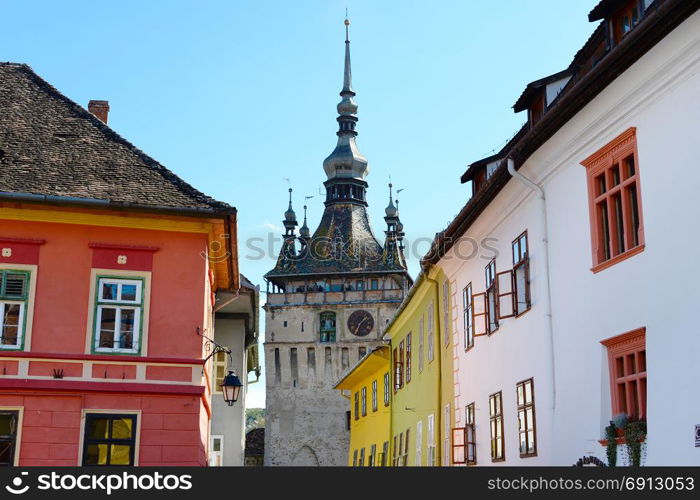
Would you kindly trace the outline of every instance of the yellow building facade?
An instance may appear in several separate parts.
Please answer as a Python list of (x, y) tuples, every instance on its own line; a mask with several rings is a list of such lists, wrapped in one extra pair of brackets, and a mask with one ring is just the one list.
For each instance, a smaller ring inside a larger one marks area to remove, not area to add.
[(452, 320), (452, 307), (454, 303), (453, 288), (440, 268), (434, 267), (421, 273), (398, 312), (387, 327), (385, 338), (390, 340), (392, 369), (392, 397), (390, 454), (393, 466), (434, 466), (451, 465), (451, 437), (454, 418), (454, 390)]
[(392, 462), (390, 445), (391, 425), (391, 395), (392, 385), (390, 369), (391, 365), (391, 352), (388, 344), (376, 348), (360, 360), (357, 365), (336, 384), (335, 389), (340, 390), (350, 401), (350, 443), (348, 461), (348, 466), (389, 466)]

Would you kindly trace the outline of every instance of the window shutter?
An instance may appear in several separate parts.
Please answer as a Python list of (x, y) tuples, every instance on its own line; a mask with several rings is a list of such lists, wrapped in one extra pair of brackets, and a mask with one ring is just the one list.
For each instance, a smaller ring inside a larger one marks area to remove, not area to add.
[(26, 297), (27, 278), (27, 274), (8, 273), (4, 273), (4, 283), (0, 283), (0, 289), (2, 289), (2, 293), (5, 298), (15, 298), (22, 299)]
[(466, 464), (466, 428), (452, 428), (452, 464)]
[(465, 427), (466, 453), (466, 464), (476, 464), (476, 447), (475, 432), (475, 428), (474, 424), (467, 424)]
[(498, 300), (497, 303), (497, 315), (499, 319), (509, 318), (515, 316), (516, 310), (514, 277), (512, 269), (510, 270), (501, 272), (496, 274), (496, 288)]
[(472, 294), (471, 300), (472, 320), (475, 337), (487, 334), (487, 326), (488, 316), (486, 294), (483, 293)]

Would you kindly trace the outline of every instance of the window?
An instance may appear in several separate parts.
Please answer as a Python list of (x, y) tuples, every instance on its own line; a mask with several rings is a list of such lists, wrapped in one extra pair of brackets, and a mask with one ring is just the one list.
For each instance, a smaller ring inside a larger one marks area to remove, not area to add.
[(358, 462), (358, 451), (357, 449), (353, 451), (353, 467), (356, 467)]
[(364, 290), (364, 281), (362, 280), (356, 280), (356, 290), (360, 291)]
[(642, 251), (644, 247), (644, 239), (635, 128), (630, 128), (600, 150), (582, 162), (587, 170), (589, 202), (593, 257), (593, 272), (597, 272)]
[(376, 444), (372, 444), (370, 448), (370, 452), (368, 458), (368, 466), (371, 467), (375, 466), (376, 446)]
[(498, 327), (498, 312), (497, 308), (498, 300), (497, 295), (496, 266), (495, 257), (488, 264), (485, 268), (486, 296), (486, 310), (487, 314), (486, 329), (489, 334), (493, 333)]
[(143, 279), (129, 279), (98, 277), (97, 297), (95, 315), (95, 331), (94, 352), (105, 352), (135, 354), (140, 351), (140, 335), (143, 306)]
[(378, 385), (377, 380), (373, 380), (372, 383), (372, 411), (375, 412), (378, 410)]
[(134, 460), (136, 433), (136, 415), (130, 414), (92, 414), (88, 413), (85, 417), (85, 423), (82, 465), (135, 465)]
[(336, 342), (336, 314), (332, 312), (324, 312), (320, 314), (320, 343)]
[(384, 406), (389, 406), (390, 402), (390, 376), (388, 372), (384, 374)]
[(354, 397), (354, 416), (355, 420), (359, 420), (359, 392), (355, 392)]
[(618, 45), (622, 39), (637, 25), (641, 17), (638, 6), (638, 0), (633, 0), (626, 5), (613, 16), (612, 20), (614, 41)]
[(367, 348), (365, 347), (359, 347), (358, 350), (358, 359), (361, 360), (367, 353)]
[(379, 288), (378, 280), (376, 279), (372, 279), (370, 282), (370, 289), (373, 290), (378, 290)]
[(404, 455), (403, 448), (404, 450), (404, 437), (402, 432), (399, 436), (399, 445), (397, 458), (396, 463), (397, 466), (402, 466), (404, 465), (403, 461)]
[(398, 436), (394, 436), (393, 441), (393, 451), (392, 462), (392, 466), (397, 466), (398, 462), (398, 449), (397, 444), (398, 446)]
[(409, 443), (410, 429), (405, 430), (405, 438), (403, 452), (402, 463), (403, 467), (408, 465), (408, 455)]
[(0, 410), (0, 466), (14, 466), (17, 444), (17, 435), (19, 427), (19, 411), (15, 410), (11, 411), (5, 410)]
[(530, 298), (529, 275), (529, 251), (528, 247), (527, 230), (512, 242), (513, 274), (513, 286), (514, 300), (513, 302), (515, 315), (519, 315), (527, 311), (531, 307)]
[(536, 441), (536, 429), (533, 378), (520, 382), (516, 385), (518, 412), (519, 436), (520, 456), (523, 457), (537, 456)]
[(403, 387), (403, 377), (404, 349), (404, 341), (401, 341), (398, 348), (394, 348), (394, 392), (396, 392)]
[(444, 408), (444, 428), (443, 459), (443, 466), (450, 466), (450, 437), (451, 421), (450, 406), (448, 403)]
[(415, 464), (417, 466), (423, 466), (422, 457), (422, 437), (423, 423), (421, 419), (416, 425), (416, 441)]
[(405, 365), (405, 376), (407, 385), (411, 380), (411, 374), (412, 342), (412, 334), (413, 333), (409, 332), (406, 338), (406, 345), (405, 358), (406, 356)]
[(436, 466), (435, 434), (434, 423), (434, 414), (428, 415), (427, 424), (427, 466)]
[(465, 408), (465, 427), (452, 429), (452, 462), (456, 464), (476, 465), (476, 451), (474, 429), (474, 403), (472, 403)]
[(529, 111), (530, 115), (530, 127), (534, 126), (543, 116), (545, 111), (545, 97), (543, 92), (533, 103)]
[(227, 356), (226, 352), (217, 352), (213, 358), (213, 370), (214, 376), (212, 382), (213, 382), (212, 393), (221, 393), (222, 391), (221, 386), (226, 375), (227, 361)]
[(443, 284), (443, 314), (444, 336), (444, 345), (446, 348), (449, 344), (449, 306), (450, 284), (446, 279)]
[(421, 316), (419, 322), (419, 341), (418, 364), (419, 372), (422, 373), (424, 365), (424, 318), (425, 317)]
[(609, 368), (611, 383), (612, 414), (626, 413), (632, 419), (646, 419), (647, 380), (645, 334), (645, 329), (641, 328), (610, 339), (605, 340), (601, 343), (608, 349)]
[(491, 458), (493, 462), (501, 461), (505, 460), (504, 443), (504, 431), (502, 407), (502, 394), (500, 391), (489, 396), (490, 431), (491, 441)]
[(210, 440), (209, 466), (223, 466), (223, 445), (224, 435), (211, 435)]
[(476, 455), (475, 421), (475, 403), (473, 402), (465, 407), (465, 432), (466, 454), (466, 461), (467, 465), (477, 465)]
[(363, 417), (367, 415), (367, 394), (366, 387), (362, 387), (361, 392), (361, 409), (362, 413), (361, 413)]
[(288, 326), (288, 322), (286, 321), (285, 322), (284, 320), (283, 325), (285, 328)]
[(365, 448), (361, 448), (360, 451), (358, 465), (360, 467), (364, 466), (365, 450)]
[(434, 359), (434, 304), (432, 300), (428, 307), (428, 319), (427, 350), (427, 357), (429, 363)]
[(384, 468), (387, 464), (388, 456), (389, 444), (388, 440), (383, 443), (383, 446), (381, 454), (380, 465)]
[(30, 272), (11, 270), (0, 270), (0, 349), (23, 349), (24, 331), (25, 326)]
[(474, 333), (472, 311), (472, 286), (471, 282), (463, 289), (463, 307), (464, 329), (465, 349), (469, 349), (474, 346)]

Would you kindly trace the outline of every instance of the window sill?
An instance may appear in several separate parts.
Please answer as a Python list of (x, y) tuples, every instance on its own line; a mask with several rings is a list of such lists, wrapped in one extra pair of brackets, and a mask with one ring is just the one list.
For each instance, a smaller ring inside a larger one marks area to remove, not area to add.
[(612, 266), (631, 257), (640, 253), (644, 250), (645, 246), (646, 245), (642, 244), (634, 248), (616, 256), (592, 267), (591, 270), (594, 274), (599, 272)]
[[(616, 443), (619, 445), (627, 444), (627, 442), (624, 436), (622, 436), (616, 438)], [(608, 439), (603, 439), (598, 441), (602, 446), (607, 447), (608, 443)], [(641, 443), (645, 442), (646, 438), (642, 438), (639, 442)]]

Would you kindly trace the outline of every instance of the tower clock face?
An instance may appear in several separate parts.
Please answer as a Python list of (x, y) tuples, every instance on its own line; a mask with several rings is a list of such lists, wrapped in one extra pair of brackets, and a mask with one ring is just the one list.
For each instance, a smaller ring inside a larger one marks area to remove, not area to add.
[(374, 320), (372, 316), (368, 311), (362, 310), (356, 310), (349, 317), (347, 323), (348, 328), (353, 335), (363, 337), (369, 334), (374, 329)]

